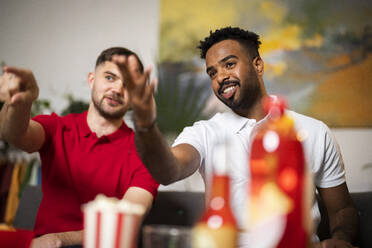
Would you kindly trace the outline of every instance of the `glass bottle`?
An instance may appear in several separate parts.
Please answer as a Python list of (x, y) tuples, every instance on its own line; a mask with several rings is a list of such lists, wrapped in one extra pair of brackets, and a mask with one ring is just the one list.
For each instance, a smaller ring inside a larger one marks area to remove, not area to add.
[(303, 150), (301, 142), (302, 138), (300, 133), (296, 132), (293, 119), (288, 116), (285, 112), (286, 105), (283, 99), (275, 96), (271, 96), (264, 99), (263, 104), (265, 110), (268, 114), (267, 118), (258, 126), (252, 143), (249, 169), (250, 173), (250, 182), (248, 190), (247, 215), (247, 227), (252, 236), (257, 237), (255, 247), (262, 247), (295, 248), (310, 247), (310, 241), (309, 236), (311, 228), (310, 214), (311, 196), (311, 188), (309, 178), (306, 170)]
[(214, 150), (214, 166), (211, 191), (208, 203), (204, 212), (199, 222), (197, 222), (192, 231), (192, 248), (233, 248), (237, 246), (237, 226), (235, 218), (230, 207), (230, 178), (228, 174), (228, 170), (226, 158), (226, 144), (218, 144)]

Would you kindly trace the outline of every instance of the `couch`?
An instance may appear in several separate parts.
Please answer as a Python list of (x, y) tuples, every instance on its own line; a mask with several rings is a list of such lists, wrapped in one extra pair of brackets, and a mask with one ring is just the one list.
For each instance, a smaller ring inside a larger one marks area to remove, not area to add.
[[(151, 210), (144, 220), (143, 225), (177, 225), (190, 227), (196, 222), (203, 211), (204, 207), (204, 193), (196, 192), (184, 192), (162, 191), (158, 195)], [(360, 216), (360, 228), (358, 244), (359, 248), (372, 248), (372, 191), (368, 192), (351, 193), (352, 198)], [(17, 228), (32, 229), (35, 220), (36, 214), (42, 195), (40, 187), (36, 186), (28, 186), (24, 191), (20, 200), (20, 205), (15, 218), (14, 226)], [(329, 237), (327, 216), (321, 203), (320, 208), (322, 215), (322, 221), (318, 229), (318, 234), (321, 239)]]

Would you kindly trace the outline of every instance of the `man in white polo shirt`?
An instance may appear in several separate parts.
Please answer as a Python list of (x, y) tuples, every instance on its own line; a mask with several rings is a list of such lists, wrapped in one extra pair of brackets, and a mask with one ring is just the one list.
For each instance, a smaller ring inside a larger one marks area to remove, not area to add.
[[(262, 98), (267, 95), (263, 80), (264, 68), (264, 63), (259, 54), (258, 50), (260, 43), (258, 34), (237, 28), (228, 27), (211, 32), (210, 36), (200, 43), (201, 57), (206, 60), (206, 71), (211, 80), (214, 93), (219, 99), (230, 108), (231, 112), (219, 113), (209, 120), (196, 122), (192, 127), (186, 127), (170, 149), (156, 126), (156, 116), (155, 103), (153, 97), (154, 86), (145, 84), (149, 80), (145, 76), (137, 77), (131, 71), (133, 63), (123, 60), (118, 62), (122, 64), (122, 69), (129, 77), (128, 89), (131, 93), (134, 122), (136, 129), (135, 139), (138, 152), (145, 165), (156, 180), (165, 185), (184, 179), (199, 170), (205, 182), (207, 193), (209, 189), (213, 155), (212, 150), (214, 145), (228, 136), (233, 140), (235, 154), (230, 156), (232, 197), (231, 204), (239, 226), (243, 226), (243, 218), (245, 195), (245, 186), (249, 179), (247, 171), (247, 154), (250, 150), (248, 143), (253, 128), (259, 124), (266, 116), (261, 103)], [(326, 125), (320, 121), (299, 114), (291, 111), (286, 111), (294, 119), (296, 128), (307, 131), (307, 137), (303, 144), (307, 165), (314, 175), (314, 181), (316, 188), (323, 199), (330, 219), (330, 228), (331, 238), (320, 242), (315, 241), (315, 247), (354, 247), (350, 244), (355, 240), (357, 232), (358, 218), (357, 212), (352, 203), (345, 180), (345, 173), (342, 158), (338, 147)], [(252, 247), (248, 238), (241, 235), (239, 247)], [(316, 202), (313, 208), (313, 217), (319, 221), (319, 211)]]

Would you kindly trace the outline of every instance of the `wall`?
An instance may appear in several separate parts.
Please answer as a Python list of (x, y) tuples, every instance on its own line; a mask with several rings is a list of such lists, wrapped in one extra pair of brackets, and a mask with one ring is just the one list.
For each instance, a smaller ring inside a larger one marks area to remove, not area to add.
[(336, 138), (340, 146), (344, 161), (345, 165), (347, 182), (349, 187), (349, 190), (354, 192), (365, 191), (372, 191), (372, 129), (366, 129), (331, 129)]
[(95, 60), (101, 51), (112, 46), (125, 46), (137, 52), (145, 65), (153, 64), (156, 58), (158, 43), (158, 15), (159, 1), (136, 0), (138, 1), (122, 0), (99, 1), (95, 0), (47, 0), (18, 0), (14, 1), (8, 0), (0, 2), (0, 61), (4, 61), (9, 65), (30, 68), (34, 73), (40, 87), (40, 98), (53, 99), (52, 106), (54, 110), (58, 112), (66, 106), (67, 102), (65, 98), (65, 94), (72, 94), (77, 98), (90, 100), (89, 88), (86, 82), (87, 74), (94, 69)]

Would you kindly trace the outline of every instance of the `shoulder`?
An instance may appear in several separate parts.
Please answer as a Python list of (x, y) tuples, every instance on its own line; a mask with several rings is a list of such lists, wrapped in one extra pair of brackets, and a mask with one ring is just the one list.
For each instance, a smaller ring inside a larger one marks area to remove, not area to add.
[(63, 129), (72, 131), (73, 130), (77, 132), (79, 129), (79, 132), (85, 132), (85, 133), (89, 132), (89, 129), (87, 125), (87, 121), (86, 118), (87, 114), (88, 113), (85, 112), (81, 113), (73, 113), (63, 116), (58, 116), (58, 126)]
[(286, 114), (292, 118), (294, 120), (295, 126), (298, 131), (303, 130), (310, 134), (315, 134), (324, 133), (328, 132), (328, 128), (326, 124), (323, 122), (314, 118), (289, 110), (286, 110)]
[(61, 118), (60, 116), (53, 112), (54, 113), (48, 114), (50, 115), (44, 114), (38, 115), (32, 118), (32, 120), (38, 121), (39, 122), (51, 120), (57, 120)]
[(85, 120), (86, 116), (86, 113), (84, 112), (82, 113), (73, 113), (63, 116), (58, 116), (61, 122), (66, 123), (76, 123)]
[(293, 111), (286, 111), (287, 115), (291, 117), (294, 122), (295, 128), (299, 135), (303, 137), (302, 142), (305, 154), (310, 161), (312, 161), (311, 164), (319, 164), (318, 168), (322, 163), (324, 154), (326, 149), (327, 149), (327, 145), (326, 145), (330, 132), (327, 126), (321, 121), (314, 118), (297, 113)]
[(219, 127), (224, 126), (232, 117), (231, 113), (227, 112), (222, 112), (224, 113), (216, 113), (214, 116), (207, 120), (201, 120), (194, 123), (192, 127), (200, 128), (204, 128)]
[(189, 126), (185, 127), (178, 137), (189, 138), (193, 137), (193, 139), (198, 139), (198, 140), (207, 138), (208, 137), (210, 138), (223, 129), (223, 120), (224, 118), (222, 113), (217, 113), (211, 118), (207, 120), (201, 120), (196, 122), (191, 126)]
[(65, 116), (61, 116), (57, 114), (54, 112), (50, 113), (52, 114), (47, 115), (41, 114), (43, 115), (38, 115), (32, 118), (34, 120), (39, 122), (52, 120), (64, 122), (73, 122), (77, 120), (78, 119), (80, 119), (83, 114), (84, 113), (76, 114), (72, 113)]
[(57, 114), (53, 112), (52, 114), (48, 115), (38, 115), (32, 118), (32, 120), (38, 122), (46, 131), (50, 130), (54, 130), (56, 126), (57, 126), (61, 119), (61, 117), (57, 115)]
[(39, 115), (31, 119), (41, 124), (44, 129), (48, 134), (52, 134), (62, 129), (69, 130), (76, 129), (80, 126), (84, 126), (84, 122), (86, 115), (85, 113), (77, 114), (69, 114), (65, 116), (60, 116), (55, 113), (53, 113), (49, 115)]

